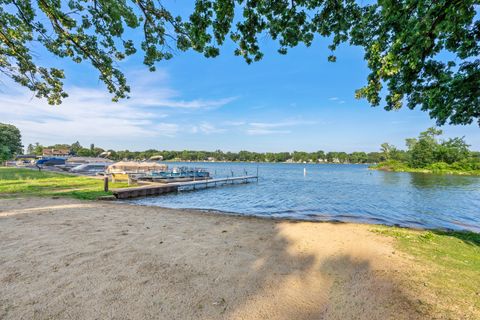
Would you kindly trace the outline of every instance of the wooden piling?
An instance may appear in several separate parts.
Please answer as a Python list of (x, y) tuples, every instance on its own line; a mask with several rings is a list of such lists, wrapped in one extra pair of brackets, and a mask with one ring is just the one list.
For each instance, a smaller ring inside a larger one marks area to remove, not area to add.
[(108, 176), (105, 176), (104, 179), (104, 192), (108, 192), (109, 190), (109, 180)]

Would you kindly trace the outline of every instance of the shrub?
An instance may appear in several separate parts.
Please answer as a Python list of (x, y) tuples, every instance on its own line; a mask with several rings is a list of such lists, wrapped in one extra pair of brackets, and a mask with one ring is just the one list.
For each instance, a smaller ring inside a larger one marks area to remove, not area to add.
[(427, 169), (432, 170), (430, 171), (438, 173), (448, 171), (452, 169), (450, 165), (444, 162), (436, 162), (438, 163), (434, 163), (428, 166)]
[(480, 170), (480, 160), (475, 158), (469, 158), (453, 163), (451, 166), (452, 169), (466, 171), (471, 171)]

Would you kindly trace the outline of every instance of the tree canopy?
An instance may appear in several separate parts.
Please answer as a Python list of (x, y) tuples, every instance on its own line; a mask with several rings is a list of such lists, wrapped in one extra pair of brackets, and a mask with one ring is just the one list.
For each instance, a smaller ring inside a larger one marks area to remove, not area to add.
[[(98, 70), (100, 79), (112, 94), (114, 101), (127, 96), (130, 89), (117, 63), (142, 49), (145, 63), (153, 72), (158, 61), (172, 58), (175, 52), (192, 49), (210, 57), (215, 57), (226, 40), (230, 39), (236, 46), (234, 54), (242, 57), (249, 63), (263, 59), (262, 40), (267, 36), (277, 43), (279, 53), (286, 54), (288, 49), (302, 43), (309, 47), (317, 36), (331, 39), (329, 61), (336, 61), (334, 50), (343, 43), (363, 47), (370, 72), (364, 86), (356, 91), (356, 98), (366, 98), (372, 106), (383, 105), (386, 110), (400, 109), (404, 105), (411, 109), (419, 107), (439, 123), (468, 124), (480, 120), (480, 24), (478, 17), (479, 0), (379, 0), (375, 2), (346, 0), (196, 0), (190, 14), (181, 16), (167, 9), (161, 0), (0, 0), (0, 71), (35, 92), (37, 97), (47, 98), (50, 104), (59, 104), (67, 95), (63, 87), (64, 71), (57, 68), (38, 65), (32, 50), (32, 43), (38, 42), (55, 55), (79, 63), (85, 60)], [(144, 35), (140, 41), (128, 38), (128, 29), (140, 29)]]
[(19, 154), (23, 153), (23, 148), (21, 140), (21, 135), (19, 129), (12, 125), (0, 123), (0, 160), (3, 161), (11, 159), (15, 154)]

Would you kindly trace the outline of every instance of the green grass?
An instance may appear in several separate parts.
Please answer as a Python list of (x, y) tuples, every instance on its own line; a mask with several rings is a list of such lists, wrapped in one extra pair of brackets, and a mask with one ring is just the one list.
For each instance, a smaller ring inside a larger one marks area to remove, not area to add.
[(458, 168), (458, 166), (454, 164), (450, 165), (441, 162), (439, 163), (435, 163), (424, 168), (412, 168), (407, 164), (401, 161), (389, 160), (391, 161), (382, 162), (376, 165), (370, 166), (370, 169), (397, 172), (406, 172), (429, 173), (438, 174), (461, 175), (465, 175), (480, 176), (480, 170), (476, 170), (472, 169), (468, 170)]
[(472, 320), (480, 316), (480, 234), (471, 232), (450, 232), (433, 230), (429, 231), (421, 231), (392, 227), (377, 227), (371, 231), (384, 235), (394, 237), (397, 249), (413, 256), (427, 271), (421, 274), (417, 280), (423, 281), (435, 296), (440, 298), (446, 306), (453, 306), (466, 314), (472, 314)]
[[(102, 196), (112, 195), (112, 192), (103, 192), (103, 180), (87, 177), (83, 177), (64, 174), (17, 168), (0, 168), (0, 196), (6, 197), (14, 195), (51, 196), (71, 197), (79, 199), (97, 199)], [(118, 188), (127, 187), (128, 183), (110, 183), (109, 188)]]

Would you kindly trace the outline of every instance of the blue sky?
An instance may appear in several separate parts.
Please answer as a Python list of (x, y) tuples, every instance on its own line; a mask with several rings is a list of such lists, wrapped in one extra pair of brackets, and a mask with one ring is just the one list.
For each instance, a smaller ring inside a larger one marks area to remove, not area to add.
[[(113, 103), (103, 84), (99, 82), (96, 70), (86, 64), (77, 65), (51, 56), (36, 47), (39, 63), (52, 64), (65, 68), (67, 78), (65, 84), (70, 96), (59, 106), (48, 106), (45, 101), (34, 98), (31, 92), (5, 79), (0, 83), (0, 121), (18, 126), (22, 132), (24, 144), (38, 142), (44, 144), (81, 142), (84, 146), (92, 143), (105, 148), (139, 150), (151, 148), (173, 150), (206, 150), (295, 151), (377, 151), (381, 143), (388, 142), (403, 148), (405, 138), (417, 136), (419, 132), (435, 124), (424, 112), (405, 109), (393, 112), (370, 107), (366, 101), (354, 99), (354, 90), (363, 86), (368, 72), (361, 49), (344, 45), (337, 51), (337, 63), (327, 63), (327, 41), (320, 39), (310, 48), (300, 47), (292, 49), (286, 57), (276, 53), (276, 44), (266, 38), (263, 42), (266, 55), (262, 61), (248, 65), (239, 57), (234, 57), (232, 46), (223, 47), (221, 56), (214, 59), (207, 59), (195, 52), (178, 53), (172, 60), (158, 63), (156, 73), (151, 73), (141, 64), (142, 56), (130, 57), (119, 66), (127, 75), (131, 90), (131, 99)], [(480, 150), (480, 127), (476, 126), (442, 126), (446, 137), (464, 136), (473, 149)]]

